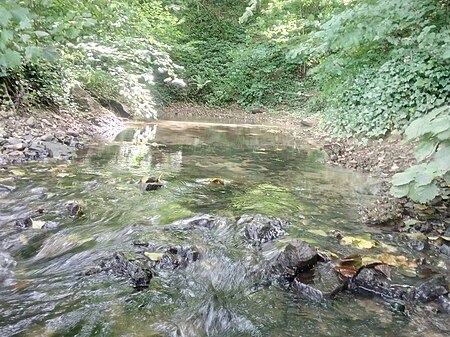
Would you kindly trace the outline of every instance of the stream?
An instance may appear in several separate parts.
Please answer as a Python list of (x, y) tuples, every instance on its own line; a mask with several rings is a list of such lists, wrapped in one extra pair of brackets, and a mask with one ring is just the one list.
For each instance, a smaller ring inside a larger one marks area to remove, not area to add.
[[(345, 256), (356, 254), (380, 254), (388, 250), (411, 259), (424, 257), (426, 253), (414, 252), (381, 229), (365, 227), (358, 219), (358, 208), (374, 201), (369, 188), (375, 183), (366, 176), (324, 164), (323, 154), (303, 140), (290, 138), (275, 127), (242, 125), (207, 124), (163, 121), (156, 124), (131, 124), (110, 143), (97, 145), (81, 150), (77, 159), (67, 162), (34, 163), (0, 170), (0, 184), (13, 187), (12, 191), (0, 191), (0, 336), (303, 336), (448, 336), (450, 326), (446, 314), (430, 314), (425, 310), (410, 316), (392, 310), (383, 299), (343, 291), (331, 300), (318, 303), (304, 298), (278, 284), (267, 280), (261, 271), (261, 261), (267, 260), (281, 241), (297, 237), (324, 252)], [(144, 249), (156, 255), (168, 247), (194, 247), (199, 258), (173, 270), (160, 269), (153, 277), (147, 289), (133, 289), (126, 278), (105, 272), (87, 273), (117, 252), (132, 253)], [(234, 219), (245, 214), (278, 218), (288, 222), (287, 235), (261, 246), (250, 245)], [(183, 228), (178, 221), (205, 214), (220, 218), (218, 225), (211, 228)], [(373, 248), (340, 244), (332, 231), (377, 241)], [(137, 184), (144, 176), (159, 177), (164, 187), (153, 191), (142, 191)], [(15, 223), (37, 211), (41, 213), (31, 228), (19, 229)], [(414, 285), (422, 281), (394, 271), (391, 278), (397, 283)], [(74, 200), (81, 206), (83, 215), (69, 217), (66, 204)], [(433, 255), (433, 263), (439, 267), (445, 262)], [(223, 179), (224, 185), (211, 183), (213, 178)]]

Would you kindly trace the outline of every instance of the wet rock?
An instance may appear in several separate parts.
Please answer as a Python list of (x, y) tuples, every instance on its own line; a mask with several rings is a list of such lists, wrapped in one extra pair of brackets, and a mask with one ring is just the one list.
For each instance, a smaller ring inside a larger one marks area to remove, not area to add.
[(311, 271), (312, 272), (301, 273), (295, 278), (292, 284), (292, 288), (298, 293), (311, 300), (320, 302), (326, 299), (331, 298), (341, 291), (346, 287), (346, 280), (342, 279), (335, 271), (331, 263), (320, 263), (319, 261)]
[(148, 286), (153, 275), (151, 271), (145, 263), (139, 260), (128, 257), (121, 253), (114, 253), (113, 259), (109, 265), (104, 265), (103, 268), (111, 270), (116, 275), (128, 277), (133, 287), (138, 288), (143, 288)]
[(423, 283), (416, 288), (414, 294), (414, 300), (425, 303), (435, 300), (441, 296), (441, 295), (445, 295), (449, 293), (448, 287), (448, 283), (443, 275), (432, 279)]
[(194, 262), (198, 260), (200, 256), (199, 250), (195, 247), (191, 246), (184, 247), (171, 247), (165, 250), (164, 253), (151, 253), (147, 252), (143, 254), (150, 260), (150, 264), (152, 268), (157, 269), (163, 269), (172, 270), (180, 268), (184, 268), (190, 263)]
[(159, 189), (163, 187), (164, 185), (161, 183), (139, 183), (138, 186), (141, 190), (146, 191), (154, 191)]
[(170, 230), (174, 229), (181, 230), (188, 230), (198, 228), (204, 228), (211, 229), (217, 225), (226, 221), (224, 218), (211, 215), (207, 214), (202, 215), (196, 216), (189, 218), (176, 221), (166, 226), (165, 229)]
[(448, 293), (447, 295), (443, 295), (439, 296), (437, 302), (439, 306), (439, 310), (442, 312), (450, 314), (450, 297)]
[(11, 192), (15, 190), (15, 188), (16, 187), (7, 185), (1, 184), (0, 185), (0, 192), (6, 191), (7, 192)]
[(354, 290), (364, 294), (368, 294), (377, 295), (385, 298), (394, 299), (406, 299), (409, 297), (409, 293), (411, 289), (408, 287), (399, 287), (391, 285), (389, 281), (385, 275), (381, 271), (371, 268), (362, 268), (356, 276), (351, 279), (348, 287), (350, 290)]
[(83, 215), (83, 212), (80, 205), (77, 201), (70, 201), (65, 204), (67, 210), (68, 210), (70, 218), (75, 218), (79, 217)]
[(274, 263), (273, 268), (275, 272), (289, 279), (292, 279), (300, 273), (310, 269), (316, 264), (318, 258), (316, 249), (305, 242), (301, 240), (295, 239), (288, 242)]
[(75, 150), (72, 148), (64, 144), (56, 143), (47, 141), (43, 141), (42, 143), (45, 147), (48, 152), (49, 156), (50, 157), (56, 159), (70, 159), (74, 157), (75, 155)]
[(292, 284), (292, 289), (296, 292), (310, 300), (317, 302), (321, 302), (325, 300), (325, 296), (324, 296), (323, 292), (317, 289), (312, 286), (305, 284), (297, 280), (294, 280)]
[(428, 249), (429, 248), (429, 244), (427, 240), (411, 240), (408, 244), (409, 247), (414, 250), (419, 251), (423, 251)]
[(450, 257), (450, 245), (444, 244), (443, 243), (439, 249), (439, 252), (449, 257)]
[(240, 226), (245, 224), (244, 235), (247, 240), (251, 242), (255, 245), (259, 245), (266, 242), (270, 241), (286, 234), (284, 229), (288, 224), (284, 221), (273, 218), (260, 215), (248, 216), (250, 215), (244, 215), (237, 219), (237, 225)]
[(31, 217), (27, 217), (25, 218), (16, 220), (15, 225), (18, 227), (23, 229), (31, 227), (33, 223), (33, 221)]
[(160, 180), (159, 177), (152, 177), (144, 176), (140, 181), (138, 184), (138, 188), (144, 191), (152, 191), (157, 190), (165, 186), (164, 185)]

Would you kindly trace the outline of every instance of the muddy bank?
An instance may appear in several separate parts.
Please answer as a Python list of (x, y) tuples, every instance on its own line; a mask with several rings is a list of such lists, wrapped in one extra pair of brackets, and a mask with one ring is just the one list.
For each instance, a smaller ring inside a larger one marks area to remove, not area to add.
[(105, 108), (80, 87), (74, 94), (74, 101), (77, 107), (72, 110), (31, 108), (30, 112), (22, 114), (12, 111), (5, 111), (0, 109), (0, 164), (20, 164), (30, 160), (71, 159), (76, 156), (76, 151), (95, 139), (110, 138), (122, 129), (122, 120), (111, 111)]

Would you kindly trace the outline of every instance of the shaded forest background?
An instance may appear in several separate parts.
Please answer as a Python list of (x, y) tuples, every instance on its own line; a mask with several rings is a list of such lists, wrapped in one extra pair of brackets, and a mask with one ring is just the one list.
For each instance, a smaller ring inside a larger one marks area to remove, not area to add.
[(450, 109), (450, 2), (445, 0), (252, 0), (248, 2), (240, 0), (97, 0), (3, 0), (0, 4), (0, 108), (23, 113), (36, 104), (59, 109), (78, 109), (71, 98), (71, 89), (78, 84), (100, 100), (121, 102), (137, 110), (140, 118), (155, 118), (158, 105), (179, 101), (221, 107), (239, 106), (249, 110), (264, 107), (271, 111), (286, 111), (297, 114), (320, 113), (330, 132), (340, 137), (356, 136), (362, 140), (405, 131), (408, 139), (422, 139), (415, 156), (420, 164), (394, 179), (394, 193), (398, 196), (420, 194), (421, 200), (427, 200), (437, 193), (434, 182), (440, 176), (450, 182)]

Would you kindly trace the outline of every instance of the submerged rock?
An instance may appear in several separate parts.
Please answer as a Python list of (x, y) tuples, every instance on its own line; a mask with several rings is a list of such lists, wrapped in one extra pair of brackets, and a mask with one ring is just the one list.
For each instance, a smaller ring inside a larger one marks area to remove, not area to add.
[(317, 262), (318, 257), (316, 248), (301, 240), (295, 239), (288, 242), (272, 266), (275, 273), (280, 274), (288, 279), (292, 279), (299, 274), (312, 268)]
[(342, 279), (335, 271), (331, 263), (326, 263), (318, 262), (310, 272), (302, 273), (297, 276), (292, 283), (292, 288), (302, 296), (314, 301), (320, 302), (325, 300), (331, 298), (341, 291), (346, 287), (346, 280)]
[(103, 265), (102, 268), (105, 270), (110, 270), (116, 275), (128, 277), (133, 287), (138, 288), (148, 287), (150, 281), (153, 276), (152, 272), (146, 264), (140, 260), (128, 257), (121, 253), (115, 253), (111, 262)]
[(440, 297), (440, 296), (445, 295), (449, 293), (448, 284), (444, 276), (439, 276), (425, 282), (420, 285), (415, 289), (414, 296), (414, 300), (425, 303), (428, 302), (433, 301)]
[(217, 225), (226, 221), (225, 218), (208, 214), (200, 215), (180, 220), (174, 222), (165, 226), (165, 230), (188, 230), (198, 228), (204, 228), (211, 229)]
[(239, 226), (245, 224), (244, 235), (247, 240), (251, 242), (255, 245), (259, 245), (277, 238), (286, 234), (284, 229), (288, 223), (282, 220), (261, 215), (256, 215), (252, 216), (244, 215), (237, 219), (237, 225)]
[(394, 299), (405, 299), (405, 300), (409, 298), (409, 294), (413, 287), (407, 287), (397, 286), (391, 285), (385, 274), (378, 270), (371, 268), (362, 268), (356, 276), (351, 279), (348, 288), (351, 290), (357, 291), (364, 294), (368, 294), (377, 295), (385, 298)]
[(171, 247), (167, 249), (162, 253), (155, 253), (145, 252), (144, 254), (150, 261), (151, 267), (155, 269), (167, 269), (171, 270), (179, 268), (185, 268), (188, 264), (196, 261), (199, 259), (200, 253), (196, 247), (187, 246), (185, 247)]

